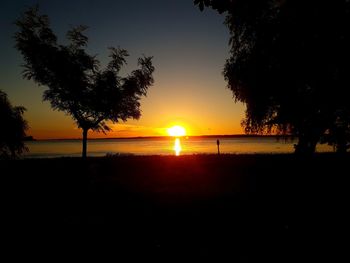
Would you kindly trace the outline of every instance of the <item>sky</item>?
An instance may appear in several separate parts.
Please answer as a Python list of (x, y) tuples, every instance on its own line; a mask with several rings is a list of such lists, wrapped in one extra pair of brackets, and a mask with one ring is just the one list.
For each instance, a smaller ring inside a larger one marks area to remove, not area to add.
[(39, 4), (41, 13), (49, 15), (52, 30), (57, 34), (59, 43), (65, 43), (65, 32), (75, 25), (86, 25), (90, 27), (86, 33), (89, 38), (88, 50), (90, 54), (96, 54), (102, 66), (108, 63), (108, 47), (119, 46), (129, 51), (128, 63), (123, 72), (126, 74), (136, 68), (137, 58), (143, 55), (154, 57), (153, 62), (155, 69), (154, 77), (155, 83), (149, 90), (147, 96), (141, 100), (142, 117), (138, 120), (129, 120), (124, 123), (111, 124), (112, 131), (106, 134), (89, 132), (89, 137), (129, 137), (166, 135), (167, 128), (178, 124), (186, 129), (187, 135), (242, 134), (243, 130), (240, 124), (244, 116), (244, 105), (235, 101), (223, 78), (222, 72), (225, 62), (229, 55), (228, 31), (223, 23), (224, 17), (209, 9), (202, 12), (193, 4), (193, 0), (86, 0), (43, 0), (39, 1), (25, 0), (2, 0), (0, 12), (0, 88), (7, 93), (12, 104), (24, 106), (27, 110), (24, 116), (30, 127), (28, 134), (37, 139), (72, 138), (81, 138), (81, 132), (70, 117), (61, 112), (52, 110), (48, 101), (42, 102), (42, 94), (45, 88), (21, 77), (23, 59), (15, 47), (13, 36), (17, 29), (13, 23), (27, 7)]

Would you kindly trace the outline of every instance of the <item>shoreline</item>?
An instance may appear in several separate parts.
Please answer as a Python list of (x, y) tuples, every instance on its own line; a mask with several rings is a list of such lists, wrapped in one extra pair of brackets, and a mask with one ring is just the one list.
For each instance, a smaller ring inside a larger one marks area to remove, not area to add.
[[(87, 155), (87, 159), (101, 159), (105, 158), (109, 159), (118, 158), (126, 158), (130, 157), (135, 158), (142, 158), (147, 157), (151, 158), (154, 157), (175, 158), (200, 157), (207, 157), (220, 158), (221, 155), (222, 158), (227, 157), (242, 157), (246, 156), (250, 157), (257, 156), (289, 156), (298, 158), (294, 152), (278, 152), (280, 153), (272, 152), (265, 152), (231, 153), (220, 153), (220, 155), (214, 153), (196, 153), (182, 154), (178, 156), (174, 154), (144, 154), (122, 153), (108, 153), (108, 152), (102, 155)], [(43, 159), (43, 160), (50, 159), (73, 159), (77, 160), (82, 159), (81, 152), (70, 155), (66, 155), (56, 154), (56, 156), (46, 156), (38, 154), (33, 155), (22, 156), (16, 159), (10, 161), (30, 160), (34, 160)], [(316, 156), (328, 156), (334, 158), (331, 156), (337, 156), (337, 152), (317, 152), (312, 155), (306, 158), (319, 158)], [(349, 156), (350, 154), (349, 152), (344, 156)], [(0, 162), (2, 161), (0, 158)]]

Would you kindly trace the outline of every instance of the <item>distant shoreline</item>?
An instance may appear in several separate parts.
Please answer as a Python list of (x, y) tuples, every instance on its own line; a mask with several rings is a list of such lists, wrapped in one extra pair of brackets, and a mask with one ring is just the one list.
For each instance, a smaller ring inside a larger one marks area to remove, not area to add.
[[(231, 135), (205, 135), (187, 136), (183, 136), (183, 138), (199, 139), (210, 138), (220, 139), (221, 138), (281, 138), (285, 137), (290, 138), (293, 136), (289, 135), (285, 136), (277, 135), (254, 135), (238, 134), (235, 134)], [(88, 140), (139, 140), (150, 139), (155, 140), (162, 139), (167, 140), (171, 139), (171, 140), (175, 137), (167, 136), (139, 136), (135, 137), (119, 137), (97, 138), (88, 138)], [(26, 140), (29, 141), (73, 141), (82, 140), (82, 138), (54, 138), (52, 139), (38, 139)]]

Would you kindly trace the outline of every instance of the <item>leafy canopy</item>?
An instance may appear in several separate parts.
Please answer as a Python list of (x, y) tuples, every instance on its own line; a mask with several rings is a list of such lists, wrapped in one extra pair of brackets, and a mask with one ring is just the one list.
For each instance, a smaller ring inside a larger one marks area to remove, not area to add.
[(129, 118), (137, 119), (141, 116), (140, 103), (141, 97), (146, 95), (148, 89), (154, 82), (152, 75), (154, 68), (152, 64), (152, 57), (143, 57), (138, 59), (138, 68), (125, 77), (120, 76), (120, 70), (126, 63), (126, 59), (129, 55), (125, 49), (110, 47), (110, 63), (102, 70), (96, 57), (88, 54), (86, 50), (89, 38), (83, 32), (88, 28), (80, 25), (68, 31), (66, 35), (69, 45), (62, 45), (57, 42), (57, 37), (50, 28), (49, 19), (46, 15), (40, 15), (37, 6), (25, 12), (16, 22), (19, 31), (15, 35), (17, 49), (22, 53), (25, 62), (23, 76), (28, 79), (32, 79), (37, 83), (47, 88), (43, 94), (43, 99), (50, 102), (53, 109), (62, 111), (71, 116), (78, 126), (84, 130), (109, 131), (110, 129), (106, 121), (118, 122), (120, 120), (125, 121)]
[(0, 131), (0, 157), (16, 157), (24, 152), (28, 150), (24, 145), (23, 140), (25, 139), (26, 133), (25, 133), (28, 128), (28, 123), (24, 120), (23, 115), (25, 108), (23, 107), (14, 107), (8, 99), (7, 94), (0, 90), (0, 118), (2, 125)]
[(317, 141), (323, 133), (338, 123), (348, 122), (350, 112), (348, 98), (348, 90), (350, 86), (350, 51), (350, 32), (348, 26), (350, 22), (350, 1), (344, 0), (329, 1), (305, 0), (194, 0), (201, 10), (205, 7), (210, 7), (226, 16), (225, 23), (230, 33), (230, 57), (227, 59), (223, 74), (236, 100), (246, 104), (246, 116), (243, 122), (246, 132), (257, 133), (270, 132), (274, 130), (281, 133), (290, 133), (307, 140)]

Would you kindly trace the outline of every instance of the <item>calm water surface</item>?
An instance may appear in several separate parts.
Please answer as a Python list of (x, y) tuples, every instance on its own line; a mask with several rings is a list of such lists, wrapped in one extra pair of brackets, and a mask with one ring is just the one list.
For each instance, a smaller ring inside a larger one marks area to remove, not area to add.
[[(201, 154), (213, 154), (217, 153), (217, 143), (216, 138), (182, 138), (178, 139), (172, 138), (164, 138), (148, 139), (101, 139), (88, 141), (88, 156), (106, 156), (107, 154), (157, 155), (178, 155)], [(220, 153), (225, 154), (243, 154), (266, 153), (290, 153), (294, 150), (293, 145), (295, 142), (280, 140), (278, 141), (274, 138), (220, 138)], [(31, 158), (36, 157), (57, 157), (68, 156), (70, 157), (81, 156), (81, 152), (82, 144), (80, 140), (48, 140), (46, 141), (32, 141), (26, 143), (30, 151), (24, 156)], [(318, 145), (317, 152), (333, 151), (332, 147), (325, 145)]]

